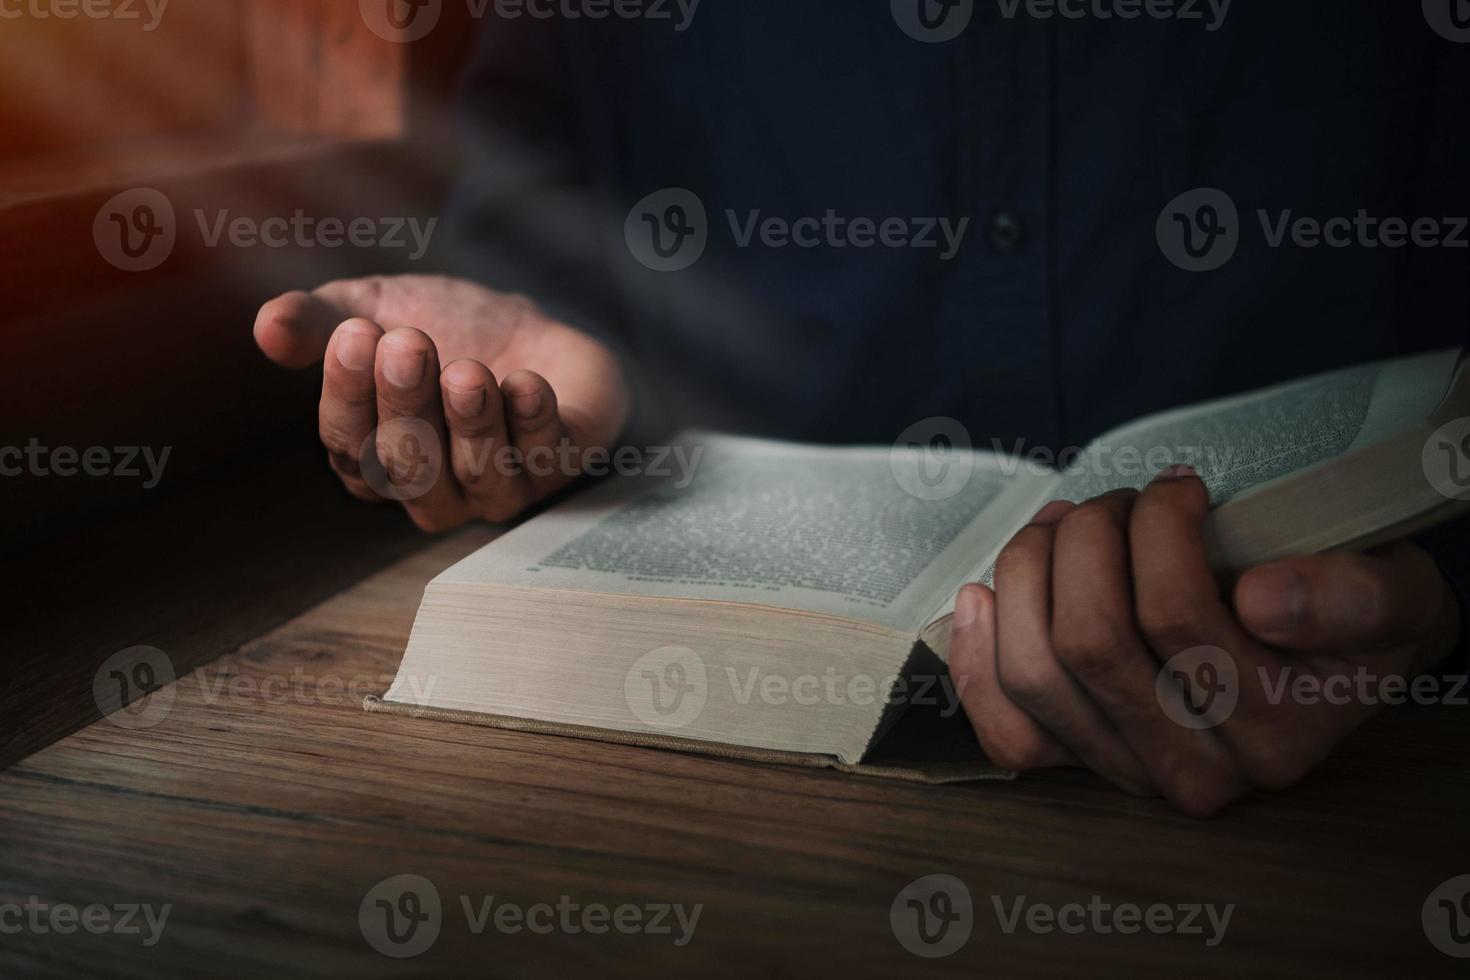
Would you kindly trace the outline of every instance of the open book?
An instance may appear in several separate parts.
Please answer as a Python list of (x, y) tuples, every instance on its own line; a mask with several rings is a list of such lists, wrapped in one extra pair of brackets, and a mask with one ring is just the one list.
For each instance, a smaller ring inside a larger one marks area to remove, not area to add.
[(1207, 534), (1221, 577), (1278, 556), (1379, 543), (1462, 513), (1470, 487), (1464, 443), (1437, 445), (1439, 427), (1470, 414), (1470, 387), (1457, 350), (1350, 369), (1148, 418), (1104, 435), (1053, 470), (1010, 454), (926, 445), (867, 448), (816, 447), (694, 432), (674, 446), (683, 465), (664, 476), (615, 477), (522, 525), (439, 575), (428, 586), (395, 683), (367, 707), (483, 724), (936, 781), (995, 775), (979, 751), (944, 667), (954, 595), (963, 583), (987, 579), (1000, 549), (1051, 499), (1082, 501), (1120, 486), (1142, 487), (1171, 463), (1187, 462), (1201, 472), (1215, 504)]

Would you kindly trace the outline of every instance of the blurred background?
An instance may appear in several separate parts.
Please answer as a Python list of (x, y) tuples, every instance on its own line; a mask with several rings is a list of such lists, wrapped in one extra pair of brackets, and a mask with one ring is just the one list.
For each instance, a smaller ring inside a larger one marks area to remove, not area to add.
[[(32, 447), (41, 462), (2, 479), (13, 610), (4, 657), (11, 670), (0, 698), (0, 766), (94, 718), (90, 673), (102, 658), (130, 644), (155, 644), (173, 650), (181, 672), (224, 651), (197, 638), (201, 624), (242, 635), (288, 616), (409, 547), (413, 530), (384, 509), (344, 507), (311, 428), (320, 378), (276, 370), (254, 349), (250, 326), (263, 299), (341, 276), (402, 271), (414, 250), (345, 233), (354, 218), (392, 216), (426, 222), (437, 215), (457, 158), (449, 96), (471, 34), (467, 4), (446, 4), (433, 36), (406, 45), (371, 27), (354, 0), (214, 0), (204, 3), (17, 4), (0, 21), (0, 285), (5, 353), (0, 359), (0, 447)], [(299, 214), (315, 222), (341, 221), (340, 247), (323, 247), (331, 232), (301, 236), (279, 227), (268, 244), (234, 247), (231, 228)], [(101, 448), (117, 473), (58, 478), (57, 464)], [(144, 448), (165, 465), (151, 481)], [(122, 473), (129, 450), (138, 476)]]

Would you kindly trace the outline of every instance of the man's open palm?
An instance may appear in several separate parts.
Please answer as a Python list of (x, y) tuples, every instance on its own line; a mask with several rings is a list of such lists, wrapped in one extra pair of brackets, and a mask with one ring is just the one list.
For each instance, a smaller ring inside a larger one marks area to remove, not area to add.
[[(398, 498), (416, 524), (427, 531), (444, 530), (478, 517), (503, 522), (571, 481), (578, 473), (561, 462), (581, 457), (566, 451), (608, 447), (626, 423), (630, 400), (624, 375), (612, 353), (594, 338), (546, 316), (524, 297), (498, 293), (467, 281), (437, 276), (398, 276), (336, 281), (307, 292), (289, 292), (263, 305), (253, 331), (261, 350), (276, 363), (296, 370), (322, 363), (323, 379), (318, 428), (333, 467), (351, 493), (365, 499)], [(423, 480), (425, 458), (435, 461)]]

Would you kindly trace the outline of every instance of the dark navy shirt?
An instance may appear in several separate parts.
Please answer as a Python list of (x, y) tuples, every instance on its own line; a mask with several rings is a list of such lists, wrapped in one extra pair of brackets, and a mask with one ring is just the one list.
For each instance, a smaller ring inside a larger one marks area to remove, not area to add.
[[(1033, 17), (1024, 0), (702, 0), (686, 24), (672, 2), (673, 20), (489, 15), (462, 90), (472, 150), (453, 208), (457, 267), (494, 286), (527, 292), (571, 321), (612, 339), (639, 377), (641, 411), (675, 420), (803, 439), (887, 443), (914, 421), (937, 415), (961, 419), (980, 445), (1069, 447), (1139, 415), (1349, 364), (1470, 342), (1470, 232), (1454, 220), (1470, 214), (1470, 24), (1462, 0), (1444, 0), (1445, 11), (1408, 0), (1246, 0), (1160, 4), (1073, 0), (1061, 5), (1083, 17)], [(704, 211), (705, 250), (681, 271), (650, 270), (624, 234), (641, 201), (672, 188), (690, 192)], [(1430, 219), (1459, 246), (1303, 245), (1272, 235), (1302, 218), (1341, 223), (1361, 215), (1368, 221)], [(1160, 221), (1206, 246), (1211, 228), (1234, 234), (1234, 255), (1210, 272), (1180, 268), (1161, 244)], [(812, 226), (828, 216), (890, 223), (889, 243), (861, 246)], [(913, 245), (928, 219), (968, 222), (957, 252)], [(800, 225), (804, 245), (746, 231), (753, 217)], [(1101, 17), (1128, 6), (1201, 16)], [(1199, 197), (1200, 188), (1224, 193), (1234, 216)]]

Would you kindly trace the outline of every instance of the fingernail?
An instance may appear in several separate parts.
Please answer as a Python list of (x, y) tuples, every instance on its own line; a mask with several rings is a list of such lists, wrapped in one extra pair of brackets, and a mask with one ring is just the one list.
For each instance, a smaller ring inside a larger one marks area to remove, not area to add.
[(484, 386), (467, 389), (447, 387), (449, 401), (452, 408), (458, 415), (468, 418), (476, 417), (483, 411), (486, 400), (486, 391)]
[(967, 586), (961, 589), (956, 596), (953, 625), (953, 629), (963, 629), (972, 625), (979, 616), (980, 600), (976, 590)]
[(1155, 479), (1162, 480), (1182, 479), (1189, 477), (1197, 476), (1197, 472), (1193, 467), (1186, 464), (1175, 464), (1160, 472)]
[(402, 388), (412, 388), (417, 386), (423, 378), (426, 360), (422, 352), (390, 349), (386, 353), (383, 370), (386, 378), (392, 385)]
[(341, 365), (347, 369), (356, 372), (370, 370), (373, 364), (376, 347), (376, 339), (363, 333), (346, 332), (338, 335), (335, 346), (336, 357)]
[(513, 396), (511, 400), (513, 413), (523, 419), (534, 419), (540, 414), (543, 403), (543, 397), (541, 392), (535, 392)]
[(1242, 595), (1241, 617), (1257, 630), (1269, 632), (1287, 632), (1298, 626), (1303, 618), (1306, 598), (1304, 584), (1299, 575), (1290, 569), (1282, 567), (1263, 567), (1252, 572)]

